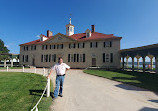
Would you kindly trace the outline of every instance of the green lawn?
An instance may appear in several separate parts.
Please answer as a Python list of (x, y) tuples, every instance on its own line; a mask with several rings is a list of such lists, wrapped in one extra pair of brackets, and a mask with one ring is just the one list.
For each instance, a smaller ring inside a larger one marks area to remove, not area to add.
[(147, 89), (151, 90), (152, 91), (158, 92), (158, 75), (156, 74), (142, 73), (134, 72), (118, 71), (113, 71), (97, 70), (88, 69), (83, 71), (85, 72), (85, 73), (94, 75), (106, 78), (117, 81), (124, 83), (130, 84), (133, 85)]
[[(40, 97), (41, 96), (46, 84), (46, 78), (40, 75), (32, 73), (13, 72), (0, 72), (0, 111), (30, 111), (32, 107), (36, 104)], [(38, 107), (39, 111), (48, 111), (49, 107), (50, 106), (52, 102), (52, 98), (50, 96), (49, 98), (45, 97), (44, 96)], [(51, 91), (53, 91), (52, 87), (51, 86)]]
[[(10, 69), (22, 69), (22, 67), (8, 67)], [(7, 67), (1, 67), (0, 68), (1, 69), (7, 69)], [(26, 68), (30, 68), (28, 67), (23, 67)]]

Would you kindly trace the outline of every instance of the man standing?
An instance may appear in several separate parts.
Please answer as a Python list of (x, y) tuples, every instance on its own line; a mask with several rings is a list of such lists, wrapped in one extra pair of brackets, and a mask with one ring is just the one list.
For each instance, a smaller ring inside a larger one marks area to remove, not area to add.
[(58, 92), (59, 94), (59, 96), (62, 97), (64, 96), (62, 95), (63, 89), (63, 84), (65, 76), (65, 72), (70, 69), (70, 66), (66, 65), (68, 64), (63, 63), (63, 58), (61, 57), (59, 57), (58, 62), (59, 63), (57, 63), (52, 67), (50, 72), (48, 76), (47, 77), (47, 78), (50, 77), (50, 76), (54, 69), (55, 72), (56, 70), (56, 86), (54, 92), (54, 98), (57, 98), (58, 97)]

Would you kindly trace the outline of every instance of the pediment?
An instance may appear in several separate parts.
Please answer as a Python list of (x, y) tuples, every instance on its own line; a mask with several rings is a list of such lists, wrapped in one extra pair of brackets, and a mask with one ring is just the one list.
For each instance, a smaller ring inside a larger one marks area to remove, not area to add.
[(46, 41), (44, 42), (46, 43), (50, 43), (48, 44), (55, 43), (63, 43), (76, 41), (76, 40), (69, 37), (63, 34), (59, 33), (57, 34), (51, 38)]

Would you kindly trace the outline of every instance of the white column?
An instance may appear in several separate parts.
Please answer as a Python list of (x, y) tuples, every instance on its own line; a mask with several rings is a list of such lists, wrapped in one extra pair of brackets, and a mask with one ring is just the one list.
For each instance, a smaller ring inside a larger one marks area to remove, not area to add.
[(132, 57), (132, 71), (134, 71), (134, 57)]
[(124, 58), (123, 56), (122, 63), (122, 67), (124, 71)]
[(4, 61), (4, 67), (6, 67), (6, 58)]
[(45, 68), (43, 66), (43, 76), (45, 76)]
[(47, 83), (47, 90), (46, 94), (48, 95), (45, 96), (49, 97), (50, 95), (50, 78), (48, 76)]
[(24, 72), (24, 65), (22, 68), (22, 72)]
[(137, 69), (139, 69), (139, 58), (137, 58)]
[(141, 57), (143, 58), (143, 73), (145, 73), (145, 56)]
[(35, 69), (35, 74), (36, 72), (36, 67), (34, 67)]
[(150, 58), (150, 62), (151, 70), (153, 70), (153, 58), (154, 57)]
[(158, 56), (155, 56), (155, 70), (158, 75)]
[(8, 65), (7, 67), (7, 73), (8, 71)]
[(126, 57), (126, 68), (128, 68), (128, 57)]

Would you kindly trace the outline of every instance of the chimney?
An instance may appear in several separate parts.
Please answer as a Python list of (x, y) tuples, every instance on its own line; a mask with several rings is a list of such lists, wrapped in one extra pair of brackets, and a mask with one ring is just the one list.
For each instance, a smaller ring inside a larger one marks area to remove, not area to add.
[(94, 31), (95, 33), (95, 25), (91, 25), (92, 34)]
[(52, 32), (48, 30), (47, 31), (47, 37), (53, 36), (53, 32)]

